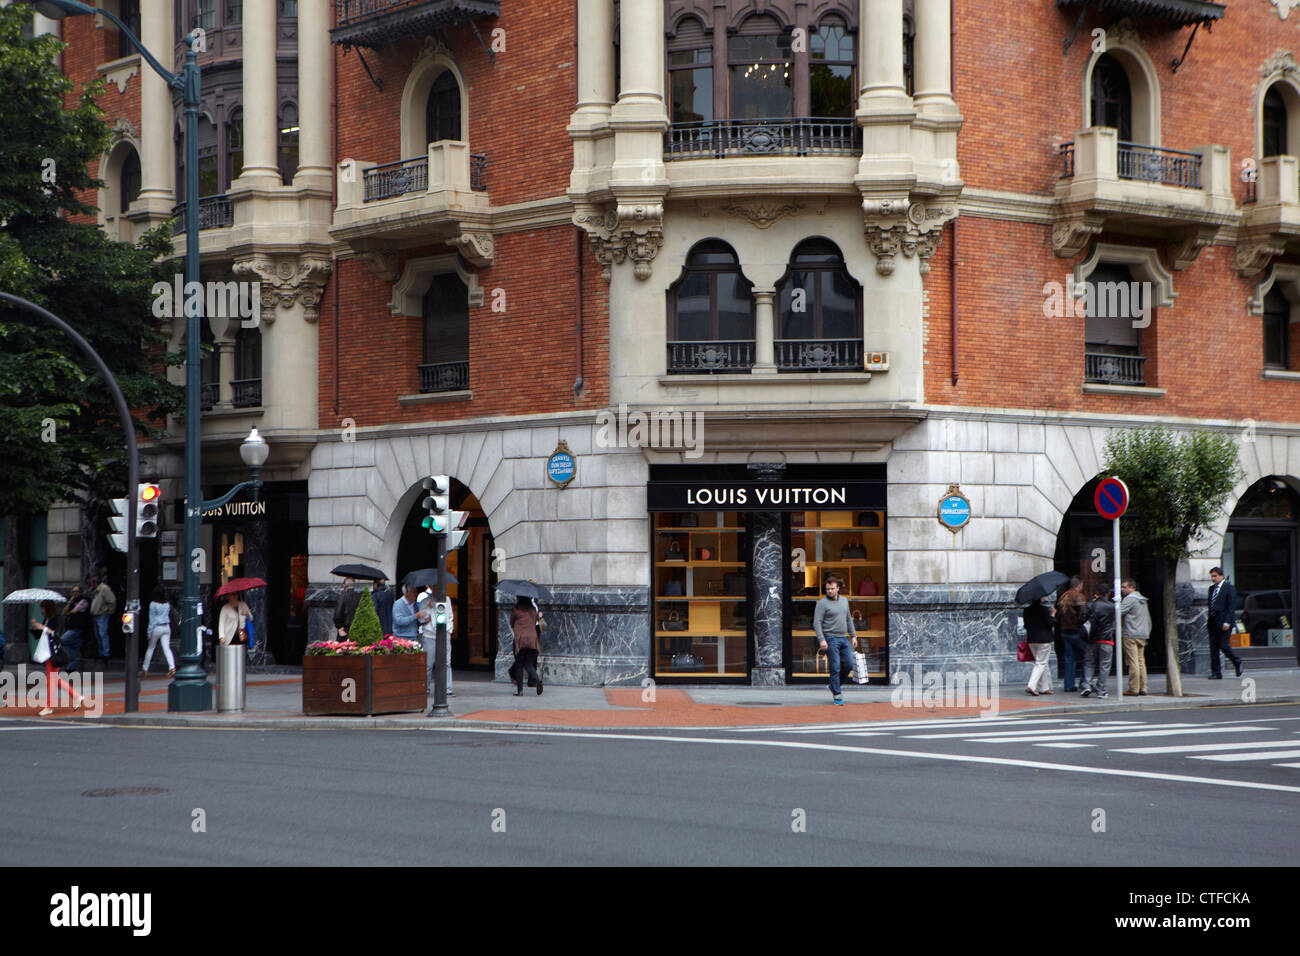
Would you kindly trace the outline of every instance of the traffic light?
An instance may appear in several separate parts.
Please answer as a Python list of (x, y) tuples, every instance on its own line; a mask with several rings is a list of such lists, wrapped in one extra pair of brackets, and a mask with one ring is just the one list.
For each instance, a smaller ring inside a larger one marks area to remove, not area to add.
[(136, 533), (136, 538), (154, 538), (158, 537), (161, 497), (161, 489), (159, 485), (150, 483), (139, 483), (137, 491)]
[(108, 519), (113, 532), (108, 535), (111, 547), (115, 550), (126, 553), (128, 536), (127, 532), (128, 510), (129, 500), (124, 497), (109, 500), (113, 513)]
[(444, 600), (434, 602), (434, 608), (433, 623), (438, 626), (443, 626), (447, 624), (450, 619), (451, 602), (449, 598)]
[(121, 617), (122, 629), (122, 634), (133, 634), (135, 630), (135, 612), (128, 611), (123, 613)]
[(422, 520), (422, 526), (431, 534), (442, 534), (447, 531), (450, 494), (450, 477), (445, 475), (432, 475), (421, 481), (425, 494), (421, 504), (428, 513)]

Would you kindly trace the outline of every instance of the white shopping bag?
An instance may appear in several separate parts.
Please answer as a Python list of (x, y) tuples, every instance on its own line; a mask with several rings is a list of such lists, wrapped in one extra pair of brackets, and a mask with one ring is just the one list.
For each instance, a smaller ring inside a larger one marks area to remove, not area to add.
[(867, 683), (869, 679), (866, 655), (861, 652), (854, 652), (853, 681), (858, 684), (863, 684)]
[(33, 659), (36, 663), (45, 663), (51, 658), (51, 649), (49, 637), (50, 633), (49, 628), (43, 629), (34, 654)]

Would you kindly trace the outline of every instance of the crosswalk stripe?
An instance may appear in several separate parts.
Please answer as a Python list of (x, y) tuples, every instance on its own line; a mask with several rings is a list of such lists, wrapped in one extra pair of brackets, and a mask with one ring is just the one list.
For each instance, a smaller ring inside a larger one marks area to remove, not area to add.
[(1012, 717), (1006, 718), (989, 718), (967, 717), (963, 718), (950, 718), (922, 721), (898, 721), (884, 720), (816, 725), (793, 728), (787, 726), (731, 728), (737, 731), (750, 733), (777, 730), (789, 733), (820, 733), (830, 731), (879, 730), (885, 731), (959, 727), (1035, 726), (1053, 724), (1081, 723), (1077, 718), (1043, 718), (1029, 719)]
[(1300, 768), (1300, 763), (1280, 763), (1273, 766), (1288, 768)]
[[(929, 734), (908, 735), (919, 739), (936, 739), (959, 738), (973, 739), (977, 737), (1026, 737), (1051, 733), (1064, 732), (1066, 728), (1046, 728), (1011, 731), (1007, 730), (997, 730), (979, 734), (963, 733)], [(1113, 728), (1085, 726), (1068, 732), (1073, 733), (1101, 733), (1115, 732)], [(1169, 723), (1161, 724), (1143, 725), (1147, 728), (1180, 728), (1200, 726), (1186, 723)]]
[(1039, 743), (1034, 746), (1049, 748), (1071, 749), (1076, 748), (1089, 748), (1094, 745), (1087, 743), (1079, 743), (1061, 742), (1059, 743)]
[(972, 738), (975, 742), (994, 743), (1031, 743), (1077, 739), (1091, 740), (1130, 737), (1153, 737), (1177, 735), (1246, 732), (1266, 732), (1274, 728), (1254, 726), (1213, 728), (1197, 727), (1182, 729), (1165, 729), (1146, 731), (1124, 731), (1089, 734), (1075, 733), (1033, 737), (990, 737)]
[(1245, 750), (1253, 748), (1287, 748), (1296, 746), (1296, 740), (1275, 742), (1223, 742), (1207, 744), (1165, 746), (1130, 748), (1120, 748), (1114, 752), (1141, 754), (1186, 753), (1212, 751)]
[(1300, 757), (1300, 750), (1285, 751), (1225, 754), (1192, 756), (1188, 759), (1230, 762), (1265, 760), (1275, 760), (1285, 758)]

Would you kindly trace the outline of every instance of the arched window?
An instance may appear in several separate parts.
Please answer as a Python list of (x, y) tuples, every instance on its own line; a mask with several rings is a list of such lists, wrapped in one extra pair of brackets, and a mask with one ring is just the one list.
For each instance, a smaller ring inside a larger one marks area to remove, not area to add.
[(435, 275), (422, 300), (422, 362), (419, 368), (420, 392), (435, 392), (468, 389), (469, 341), (468, 290), (458, 273), (449, 272)]
[(810, 112), (812, 117), (853, 117), (856, 95), (855, 70), (856, 60), (853, 39), (844, 23), (839, 18), (831, 17), (823, 21), (809, 38), (809, 57)]
[(459, 87), (453, 73), (449, 70), (444, 70), (437, 78), (431, 87), (426, 104), (425, 116), (426, 142), (432, 143), (442, 140), (461, 140), (461, 100)]
[(128, 210), (130, 205), (140, 194), (142, 183), (142, 177), (140, 159), (134, 148), (127, 147), (127, 151), (122, 162), (119, 193), (119, 212), (124, 215)]
[(1133, 133), (1132, 120), (1132, 94), (1128, 76), (1122, 64), (1110, 54), (1103, 54), (1097, 61), (1093, 68), (1091, 97), (1092, 109), (1091, 126), (1103, 126), (1117, 128), (1120, 142), (1131, 142)]
[(1266, 157), (1287, 154), (1288, 150), (1287, 135), (1287, 110), (1283, 96), (1276, 87), (1270, 87), (1264, 98), (1262, 121), (1262, 155)]
[(1291, 306), (1284, 293), (1276, 286), (1265, 296), (1263, 322), (1264, 368), (1290, 369), (1290, 338)]
[(688, 255), (682, 275), (669, 291), (669, 372), (724, 371), (752, 368), (754, 357), (755, 309), (751, 283), (743, 276), (735, 251), (723, 241), (707, 240), (696, 245)]
[(712, 52), (711, 44), (698, 20), (689, 17), (680, 27), (668, 46), (669, 84), (673, 123), (710, 122), (714, 117), (714, 90)]
[(244, 155), (242, 120), (242, 112), (235, 111), (228, 122), (227, 127), (227, 152), (229, 175), (228, 181), (232, 182), (242, 174)]
[(261, 327), (245, 328), (242, 323), (235, 336), (234, 360), (233, 403), (235, 407), (259, 407), (262, 403), (262, 340)]
[(772, 17), (757, 15), (746, 18), (737, 35), (729, 38), (728, 59), (730, 90), (730, 115), (731, 119), (783, 118), (793, 116), (793, 86), (791, 78), (791, 42), (789, 36), (783, 33), (778, 22)]
[(803, 241), (794, 250), (789, 270), (777, 286), (778, 306), (777, 365), (780, 370), (862, 370), (862, 289), (848, 272), (839, 248), (828, 240), (817, 238)]
[(281, 106), (279, 124), (278, 155), (278, 163), (283, 185), (290, 185), (297, 170), (299, 155), (299, 127), (296, 106), (290, 102)]
[[(120, 0), (118, 13), (119, 17), (136, 37), (140, 37), (140, 5), (139, 0)], [(118, 57), (125, 57), (135, 55), (138, 51), (128, 37), (127, 33), (119, 30), (119, 44)]]
[(914, 95), (914, 45), (915, 29), (912, 15), (905, 15), (904, 20), (903, 50), (904, 56), (904, 72), (905, 88), (908, 95)]

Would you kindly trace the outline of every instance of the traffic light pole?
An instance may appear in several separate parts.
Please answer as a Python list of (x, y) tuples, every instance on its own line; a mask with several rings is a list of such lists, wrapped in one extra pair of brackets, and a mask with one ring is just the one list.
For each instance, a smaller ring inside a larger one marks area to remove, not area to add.
[[(434, 680), (434, 704), (428, 716), (435, 717), (448, 717), (452, 716), (447, 703), (447, 680), (446, 667), (448, 647), (447, 620), (436, 621)], [(434, 613), (435, 621), (442, 615), (437, 614), (437, 609), (447, 597), (446, 571), (446, 552), (447, 534), (434, 534), (434, 544), (438, 578), (435, 594)]]

